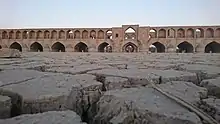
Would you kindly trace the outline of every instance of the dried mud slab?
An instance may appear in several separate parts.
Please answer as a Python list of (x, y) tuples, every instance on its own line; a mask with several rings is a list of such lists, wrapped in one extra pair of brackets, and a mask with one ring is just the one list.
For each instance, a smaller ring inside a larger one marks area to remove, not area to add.
[(27, 81), (27, 80), (31, 80), (38, 77), (42, 77), (46, 75), (47, 75), (47, 73), (43, 73), (33, 70), (26, 70), (22, 69), (19, 69), (15, 70), (6, 70), (0, 71), (0, 87), (8, 85), (21, 83)]
[(87, 73), (90, 74), (97, 75), (106, 76), (104, 77), (110, 76), (119, 77), (128, 78), (133, 86), (137, 85), (142, 86), (140, 85), (145, 85), (149, 84), (150, 79), (151, 80), (157, 83), (163, 83), (171, 81), (182, 81), (197, 82), (197, 77), (195, 73), (186, 72), (173, 70), (165, 70), (147, 69), (103, 69), (101, 70), (91, 71)]
[(202, 99), (207, 98), (208, 94), (207, 92), (208, 92), (206, 88), (200, 87), (196, 85), (191, 82), (177, 81), (172, 81), (170, 82), (166, 82), (168, 83), (158, 85), (158, 87), (162, 89), (164, 91), (172, 95), (182, 99), (185, 101), (189, 102), (193, 104), (197, 103), (198, 102)]
[(204, 87), (208, 89), (208, 94), (214, 96), (218, 97), (219, 99), (220, 97), (220, 77), (216, 77), (218, 78), (212, 79), (203, 80), (200, 85), (200, 86)]
[(85, 75), (78, 75), (58, 74), (48, 73), (46, 76), (42, 77), (38, 77), (18, 84), (8, 85), (1, 87), (2, 91), (6, 96), (8, 92), (8, 95), (15, 94), (19, 94), (22, 98), (21, 97), (22, 103), (22, 113), (36, 113), (40, 112), (53, 111), (57, 110), (57, 111), (69, 109), (77, 111), (79, 109), (78, 108), (74, 106), (78, 106), (82, 107), (75, 101), (80, 100), (84, 98), (83, 96), (75, 95), (81, 93), (81, 89), (83, 92), (88, 91), (93, 91), (99, 93), (99, 91), (97, 91), (102, 89), (102, 83), (98, 82), (95, 80), (95, 76), (91, 75), (83, 74)]
[(114, 90), (108, 91), (102, 96), (97, 104), (97, 115), (94, 117), (93, 124), (97, 124), (110, 123), (116, 124), (120, 123), (121, 124), (136, 123), (140, 124), (143, 123), (148, 123), (165, 124), (163, 123), (172, 124), (201, 124), (201, 122), (198, 116), (172, 101), (160, 93), (155, 90), (151, 88), (147, 88), (141, 87), (143, 88), (128, 88), (120, 90)]
[(75, 112), (69, 111), (58, 111), (60, 112), (55, 111), (51, 111), (49, 112), (34, 114), (27, 114), (23, 115), (8, 119), (0, 120), (0, 124), (86, 124), (81, 121), (80, 116), (78, 116)]
[(209, 79), (214, 78), (220, 75), (220, 67), (207, 65), (191, 64), (185, 64), (181, 66), (180, 66), (178, 70), (186, 71), (194, 73), (197, 73), (199, 75), (199, 79), (201, 80), (205, 79)]

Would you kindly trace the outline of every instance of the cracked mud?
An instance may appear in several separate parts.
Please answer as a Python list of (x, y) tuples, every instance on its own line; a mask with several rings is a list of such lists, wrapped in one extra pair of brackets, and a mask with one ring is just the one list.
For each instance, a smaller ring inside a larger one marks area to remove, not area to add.
[(206, 113), (219, 122), (220, 122), (220, 87), (219, 83), (220, 79), (220, 54), (169, 54), (121, 53), (92, 53), (88, 54), (84, 53), (23, 53), (20, 58), (0, 58), (0, 124), (27, 124), (31, 123), (40, 124), (60, 124), (79, 124), (83, 123), (94, 124), (187, 124), (205, 124), (206, 122), (194, 112), (188, 109), (157, 91), (150, 85), (152, 82), (165, 92), (170, 94), (196, 106), (197, 108)]

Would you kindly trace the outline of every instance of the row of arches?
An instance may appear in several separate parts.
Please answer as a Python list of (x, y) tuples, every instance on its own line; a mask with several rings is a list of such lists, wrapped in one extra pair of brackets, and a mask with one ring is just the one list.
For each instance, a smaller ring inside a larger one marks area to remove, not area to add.
[[(194, 52), (194, 48), (193, 45), (186, 41), (183, 42), (177, 45), (176, 50), (177, 53), (192, 53)], [(205, 48), (204, 52), (207, 53), (211, 53), (209, 52), (216, 53), (220, 53), (220, 44), (214, 41), (210, 43), (205, 46)], [(162, 53), (165, 52), (165, 47), (162, 43), (158, 42), (153, 43), (149, 48), (149, 51), (154, 52)]]
[(109, 30), (106, 32), (100, 29), (101, 30), (97, 30), (99, 31), (93, 30), (89, 31), (85, 30), (82, 31), (78, 30), (73, 31), (71, 30), (66, 31), (62, 30), (58, 31), (56, 30), (48, 31), (50, 30), (42, 31), (32, 31), (34, 30), (28, 31), (12, 31), (8, 32), (6, 31), (2, 31), (2, 36), (1, 34), (2, 39), (37, 39), (82, 39), (90, 39), (88, 38), (95, 39), (105, 39), (105, 37), (110, 39), (109, 35), (111, 36), (113, 31)]
[(176, 30), (177, 29), (172, 28), (166, 29), (162, 29), (164, 28), (157, 30), (152, 28), (149, 32), (150, 32), (149, 34), (151, 38), (215, 38), (213, 37), (218, 38), (220, 38), (220, 28), (218, 28), (215, 30), (212, 28), (208, 28), (205, 30), (201, 28), (193, 29), (195, 28), (190, 28), (186, 29), (180, 28)]
[[(112, 39), (112, 33), (111, 29), (107, 30), (108, 31), (100, 29), (98, 30), (93, 29), (89, 30), (85, 29), (86, 30), (43, 30), (45, 31), (40, 30), (36, 31), (32, 30), (28, 31), (29, 30), (20, 30), (2, 31), (1, 36), (2, 39), (53, 39), (102, 39)], [(205, 28), (207, 29), (201, 28), (187, 28), (189, 29), (183, 28), (178, 28), (180, 29), (172, 28), (159, 28), (161, 29), (156, 28), (152, 28), (149, 32), (150, 37), (153, 38), (220, 38), (220, 28), (215, 29), (211, 28)], [(131, 27), (130, 27), (126, 29), (124, 33), (125, 39), (136, 39), (136, 30)], [(120, 36), (116, 32), (115, 36), (116, 38)]]
[[(186, 41), (183, 42), (177, 45), (176, 50), (176, 52), (180, 53), (184, 52), (185, 53), (192, 53), (194, 52), (194, 48), (193, 45)], [(207, 53), (211, 53), (209, 52), (216, 53), (220, 53), (220, 44), (214, 41), (205, 46), (205, 48), (204, 52)], [(166, 51), (166, 47), (161, 43), (160, 42), (156, 42), (149, 46), (149, 51), (154, 52), (160, 53), (164, 53)], [(129, 42), (122, 47), (122, 51), (125, 52), (138, 52), (138, 46), (133, 43)], [(65, 47), (62, 43), (58, 42), (55, 42), (51, 47), (52, 52), (66, 52), (66, 48)], [(77, 44), (76, 44), (74, 48), (74, 51), (77, 52), (89, 52), (88, 46), (85, 43), (81, 42)], [(98, 52), (112, 52), (112, 46), (109, 44), (105, 42), (103, 43), (101, 43), (98, 47)], [(30, 51), (33, 52), (43, 52), (43, 47), (40, 43), (36, 42), (35, 42), (30, 45)], [(14, 49), (18, 49), (21, 53), (22, 51), (22, 47), (19, 43), (15, 42), (10, 45), (10, 48)], [(0, 45), (0, 49), (2, 48)]]
[[(55, 43), (51, 46), (52, 53), (53, 52), (66, 52), (66, 48), (65, 47), (62, 43), (58, 42), (57, 42)], [(76, 44), (74, 48), (74, 51), (77, 52), (88, 52), (88, 47), (85, 43), (81, 42), (77, 44)], [(112, 48), (108, 43), (104, 42), (105, 43), (101, 43), (98, 47), (98, 52), (112, 52)], [(43, 47), (40, 43), (36, 42), (35, 42), (30, 45), (30, 51), (33, 52), (43, 52)], [(19, 43), (15, 42), (11, 44), (9, 48), (14, 49), (16, 49), (20, 51), (21, 53), (22, 51), (22, 47)], [(0, 49), (2, 48), (0, 45)]]
[[(186, 41), (184, 41), (177, 45), (176, 50), (177, 53), (192, 53), (194, 52), (194, 48), (193, 45)], [(206, 53), (211, 53), (209, 52), (216, 53), (220, 53), (220, 44), (214, 41), (210, 43), (205, 46), (205, 50), (203, 51)], [(149, 51), (155, 53), (155, 52), (160, 53), (164, 53), (166, 50), (165, 44), (164, 46), (163, 44), (159, 42), (156, 42), (152, 44), (149, 47)], [(132, 43), (128, 43), (123, 46), (123, 52), (136, 52), (138, 51), (138, 47), (134, 44)]]

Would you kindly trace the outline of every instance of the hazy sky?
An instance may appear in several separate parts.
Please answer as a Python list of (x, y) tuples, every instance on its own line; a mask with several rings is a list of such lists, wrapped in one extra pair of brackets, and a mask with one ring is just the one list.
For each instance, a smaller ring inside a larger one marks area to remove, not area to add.
[(44, 27), (107, 27), (111, 27), (120, 26), (124, 24), (138, 24), (142, 26), (149, 26), (172, 25), (220, 25), (220, 0), (0, 0), (0, 9), (1, 13), (0, 18), (0, 28), (21, 28)]

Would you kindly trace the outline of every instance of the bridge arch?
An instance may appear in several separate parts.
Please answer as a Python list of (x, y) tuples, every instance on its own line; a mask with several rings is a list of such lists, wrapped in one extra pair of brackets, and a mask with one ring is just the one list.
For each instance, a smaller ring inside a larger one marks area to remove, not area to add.
[[(149, 50), (149, 51), (154, 52), (154, 51), (158, 53), (164, 53), (165, 51), (165, 47), (162, 43), (158, 42), (153, 43), (151, 46), (155, 46), (154, 47), (150, 47)], [(155, 50), (152, 49), (156, 48), (155, 49)]]
[(205, 51), (203, 52), (208, 53), (210, 52), (215, 53), (220, 53), (220, 43), (218, 43), (214, 41), (210, 43), (205, 46)]
[(58, 42), (57, 42), (53, 44), (51, 48), (52, 50), (52, 52), (65, 52), (65, 47), (62, 43)]
[(16, 49), (20, 51), (21, 53), (22, 51), (22, 46), (17, 42), (13, 42), (10, 46), (9, 48), (14, 49)]
[(105, 42), (101, 43), (98, 47), (98, 52), (111, 52), (112, 50), (112, 48), (109, 43)]
[(79, 44), (76, 44), (74, 48), (75, 52), (88, 52), (88, 47), (85, 43), (81, 42), (77, 43)]
[(137, 45), (133, 44), (135, 43), (129, 42), (124, 45), (123, 46), (122, 51), (125, 52), (138, 52), (138, 48)]
[(182, 42), (176, 47), (178, 48), (177, 52), (182, 52), (180, 53), (184, 52), (189, 53), (193, 53), (193, 48), (194, 50), (193, 45), (186, 41), (183, 42)]
[(40, 43), (36, 42), (35, 42), (31, 44), (30, 47), (30, 51), (33, 52), (43, 52), (43, 47)]

